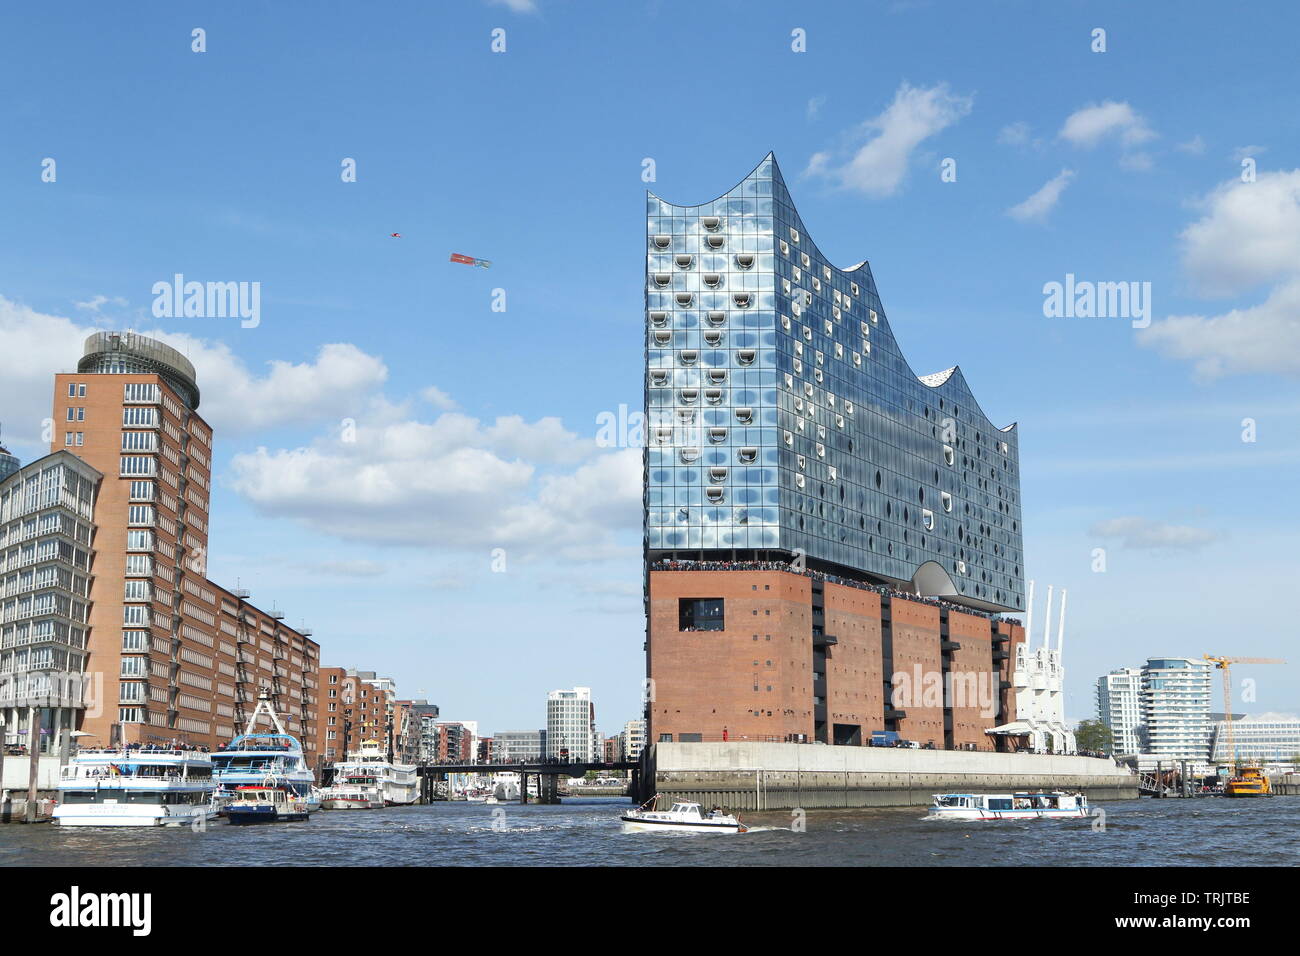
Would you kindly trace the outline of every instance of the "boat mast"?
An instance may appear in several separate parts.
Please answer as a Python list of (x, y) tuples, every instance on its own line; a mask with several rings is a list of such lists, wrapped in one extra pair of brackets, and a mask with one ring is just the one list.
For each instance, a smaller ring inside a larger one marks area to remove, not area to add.
[(282, 735), (289, 736), (276, 712), (271, 708), (269, 695), (264, 692), (259, 695), (258, 702), (250, 717), (245, 731), (246, 735), (257, 734), (256, 724), (259, 714), (265, 713), (270, 719), (277, 733)]

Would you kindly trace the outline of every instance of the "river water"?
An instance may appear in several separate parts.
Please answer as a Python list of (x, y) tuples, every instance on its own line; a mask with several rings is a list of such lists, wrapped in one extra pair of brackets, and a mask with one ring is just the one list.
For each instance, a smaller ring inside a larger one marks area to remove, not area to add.
[(51, 825), (0, 825), (0, 866), (446, 865), (627, 866), (721, 865), (976, 866), (1223, 866), (1300, 865), (1300, 796), (1260, 800), (1194, 799), (1141, 800), (1101, 803), (1105, 819), (984, 823), (922, 820), (925, 808), (809, 811), (802, 832), (790, 813), (742, 814), (754, 830), (746, 834), (621, 834), (617, 817), (631, 802), (614, 798), (566, 798), (561, 805), (475, 804), (457, 802), (370, 811), (321, 811), (306, 822), (244, 827), (213, 821), (204, 833), (183, 829), (64, 829)]

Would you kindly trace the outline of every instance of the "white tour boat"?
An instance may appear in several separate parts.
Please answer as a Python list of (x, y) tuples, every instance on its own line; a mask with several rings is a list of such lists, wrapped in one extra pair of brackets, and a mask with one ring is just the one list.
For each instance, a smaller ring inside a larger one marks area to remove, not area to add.
[(180, 826), (215, 817), (213, 767), (210, 754), (190, 750), (132, 748), (81, 750), (62, 768), (59, 783), (59, 802), (52, 816), (60, 826)]
[(341, 775), (336, 771), (335, 782), (321, 791), (322, 808), (328, 810), (351, 809), (377, 809), (385, 806), (382, 790), (374, 774), (367, 772), (349, 772)]
[[(217, 787), (215, 799), (219, 808), (224, 812), (224, 806), (235, 798), (238, 788), (261, 785), (269, 775), (307, 805), (309, 813), (321, 808), (320, 792), (315, 786), (315, 777), (306, 760), (300, 741), (286, 731), (279, 717), (271, 707), (269, 697), (262, 695), (249, 719), (245, 731), (222, 750), (212, 754), (212, 765)], [(265, 717), (273, 728), (273, 732), (257, 732), (258, 717)]]
[(621, 816), (623, 833), (649, 832), (745, 833), (748, 829), (737, 817), (727, 814), (716, 808), (706, 813), (702, 809), (700, 804), (691, 802), (675, 802), (668, 811), (660, 811), (656, 809), (658, 799), (658, 794), (648, 803)]
[[(378, 740), (364, 740), (359, 750), (350, 753), (347, 760), (334, 763), (334, 780), (343, 782), (354, 781), (356, 786), (376, 789), (380, 806), (414, 805), (419, 799), (419, 779), (416, 766), (391, 762)], [(331, 792), (339, 789), (337, 783), (322, 794), (323, 801), (335, 800)]]
[(1007, 794), (936, 794), (927, 816), (932, 819), (987, 820), (1013, 819), (1054, 819), (1087, 817), (1089, 813), (1087, 798), (1083, 793), (1059, 791), (1043, 792), (1039, 791)]

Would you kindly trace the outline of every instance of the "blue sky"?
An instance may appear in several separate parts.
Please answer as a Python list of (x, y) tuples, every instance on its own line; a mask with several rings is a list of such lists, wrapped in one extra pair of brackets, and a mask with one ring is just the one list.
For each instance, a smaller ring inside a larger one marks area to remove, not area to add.
[[(1300, 171), (1293, 41), (1299, 17), (1287, 4), (1257, 4), (1251, 17), (1224, 16), (1211, 4), (1041, 3), (465, 2), (267, 5), (137, 3), (126, 12), (95, 3), (5, 9), (0, 34), (0, 416), (7, 445), (34, 457), (55, 371), (72, 368), (86, 330), (121, 326), (163, 334), (195, 359), (218, 444), (210, 574), (314, 627), (328, 663), (377, 669), (487, 731), (541, 726), (548, 689), (591, 685), (605, 733), (637, 714), (642, 670), (637, 452), (595, 447), (597, 415), (641, 404), (643, 190), (689, 204), (720, 195), (774, 150), (816, 243), (842, 266), (869, 258), (895, 333), (919, 374), (959, 364), (992, 419), (1020, 422), (1027, 576), (1070, 590), (1066, 656), (1069, 717), (1091, 716), (1091, 683), (1100, 672), (1154, 655), (1296, 656), (1288, 592), (1296, 570), (1295, 468), (1300, 462)], [(193, 280), (261, 282), (261, 322), (151, 316), (152, 285), (178, 272)], [(1144, 330), (1124, 318), (1045, 318), (1042, 286), (1070, 274), (1081, 280), (1150, 282), (1153, 322)], [(1300, 666), (1239, 668), (1259, 686), (1248, 712), (1300, 710)], [(491, 259), (489, 270), (447, 263), (451, 251)], [(356, 159), (357, 182), (340, 180), (343, 159)], [(207, 52), (191, 51), (193, 28), (206, 30)], [(506, 52), (491, 52), (493, 29), (505, 29)], [(55, 159), (57, 181), (41, 181), (43, 159)], [(1106, 52), (1092, 52), (1094, 28), (1106, 30)], [(1106, 572), (1092, 571), (1094, 548), (1106, 549)], [(1255, 160), (1255, 181), (1242, 182), (1242, 157)], [(505, 549), (505, 572), (492, 571), (492, 548)], [(654, 159), (656, 182), (641, 181), (643, 159)], [(505, 289), (505, 312), (492, 312), (493, 289)], [(956, 182), (939, 176), (946, 158), (956, 160)], [(1256, 441), (1242, 442), (1244, 418), (1255, 420)], [(792, 51), (793, 30), (805, 30), (806, 52)]]

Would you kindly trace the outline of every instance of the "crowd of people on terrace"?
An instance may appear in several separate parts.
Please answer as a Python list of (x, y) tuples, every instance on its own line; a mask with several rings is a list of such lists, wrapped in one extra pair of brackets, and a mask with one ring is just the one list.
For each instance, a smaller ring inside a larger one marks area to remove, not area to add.
[(780, 561), (732, 561), (677, 559), (664, 559), (651, 564), (650, 570), (665, 571), (782, 571), (802, 575), (812, 579), (875, 592), (884, 596), (926, 604), (952, 611), (983, 616), (988, 618), (995, 624), (1004, 620), (1010, 623), (1018, 623), (1012, 619), (986, 613), (974, 608), (881, 585), (845, 578), (825, 572), (799, 567), (792, 563)]

